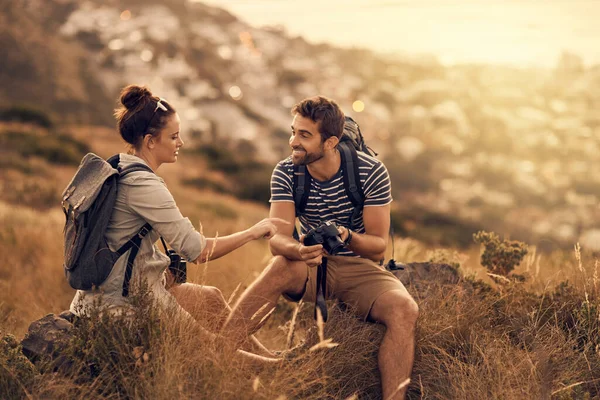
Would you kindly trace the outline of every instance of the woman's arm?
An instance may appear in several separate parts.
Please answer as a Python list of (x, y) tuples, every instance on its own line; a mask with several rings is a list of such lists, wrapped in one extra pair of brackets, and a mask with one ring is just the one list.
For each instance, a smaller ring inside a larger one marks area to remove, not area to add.
[(202, 263), (208, 260), (215, 260), (237, 249), (250, 241), (264, 238), (269, 239), (275, 235), (280, 227), (289, 223), (281, 218), (265, 218), (250, 228), (227, 236), (214, 238), (206, 238), (206, 245), (198, 258), (191, 262), (198, 263)]

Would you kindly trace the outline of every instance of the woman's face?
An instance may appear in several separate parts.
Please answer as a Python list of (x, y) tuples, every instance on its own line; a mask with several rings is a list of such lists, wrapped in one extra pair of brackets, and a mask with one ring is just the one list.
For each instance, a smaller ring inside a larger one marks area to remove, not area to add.
[(179, 150), (184, 144), (180, 136), (180, 119), (177, 112), (169, 117), (166, 125), (157, 136), (156, 139), (155, 144), (152, 150), (154, 156), (159, 165), (163, 163), (173, 163), (177, 161), (178, 153)]

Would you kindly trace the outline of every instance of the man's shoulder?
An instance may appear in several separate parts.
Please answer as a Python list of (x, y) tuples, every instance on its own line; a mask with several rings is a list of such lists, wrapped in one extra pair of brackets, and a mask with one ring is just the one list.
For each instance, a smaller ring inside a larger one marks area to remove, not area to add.
[(292, 157), (290, 156), (278, 162), (275, 168), (278, 169), (288, 171), (293, 170), (293, 166)]
[(357, 151), (359, 163), (359, 166), (363, 167), (365, 166), (370, 168), (373, 169), (381, 165), (384, 165), (382, 161), (361, 151)]

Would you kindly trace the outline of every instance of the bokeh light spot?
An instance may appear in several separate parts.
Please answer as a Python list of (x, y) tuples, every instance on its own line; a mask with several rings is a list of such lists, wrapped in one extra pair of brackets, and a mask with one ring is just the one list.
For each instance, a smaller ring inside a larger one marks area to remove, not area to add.
[(355, 112), (361, 112), (363, 111), (365, 107), (364, 103), (360, 100), (357, 100), (353, 102), (352, 107)]
[(127, 21), (131, 19), (131, 14), (130, 10), (124, 10), (120, 15), (120, 19), (124, 21)]
[(235, 100), (240, 100), (243, 96), (243, 94), (241, 89), (239, 86), (233, 85), (235, 86), (231, 86), (229, 90), (229, 95)]
[(153, 59), (154, 55), (152, 51), (148, 49), (146, 49), (141, 52), (140, 57), (143, 60), (141, 61), (147, 62), (151, 61)]

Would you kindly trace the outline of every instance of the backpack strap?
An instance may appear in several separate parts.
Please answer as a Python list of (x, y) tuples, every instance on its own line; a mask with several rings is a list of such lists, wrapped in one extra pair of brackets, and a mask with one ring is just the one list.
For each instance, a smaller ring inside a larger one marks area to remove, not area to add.
[[(131, 249), (131, 251), (128, 257), (122, 289), (122, 296), (127, 297), (129, 293), (129, 287), (133, 269), (134, 262), (141, 245), (142, 240), (154, 228), (147, 222), (135, 235), (122, 246), (117, 251), (118, 256), (121, 256)], [(106, 160), (111, 166), (119, 171), (119, 179), (122, 178), (130, 173), (140, 171), (155, 172), (148, 166), (141, 163), (133, 163), (122, 169), (118, 167), (120, 160), (120, 154), (117, 154)]]
[(359, 163), (357, 151), (354, 147), (345, 143), (339, 143), (337, 147), (340, 153), (342, 165), (344, 169), (343, 180), (344, 188), (354, 207), (354, 211), (350, 218), (350, 227), (352, 227), (354, 222), (358, 217), (362, 211), (364, 202), (364, 193), (361, 185), (359, 171)]
[[(304, 213), (308, 199), (311, 183), (311, 177), (305, 165), (293, 165), (293, 175), (292, 194), (294, 198), (294, 203), (297, 216)], [(298, 230), (294, 227), (293, 237), (297, 240), (299, 240), (299, 235)]]
[(310, 189), (311, 179), (310, 172), (309, 174), (305, 165), (293, 165), (293, 190), (294, 202), (296, 210), (296, 215), (302, 214), (305, 210), (308, 199)]
[(122, 291), (122, 296), (127, 297), (129, 293), (129, 284), (132, 276), (133, 264), (138, 252), (141, 245), (142, 240), (153, 228), (148, 222), (138, 231), (139, 232), (117, 250), (119, 257), (121, 256), (130, 249), (132, 249), (128, 257), (127, 262)]

